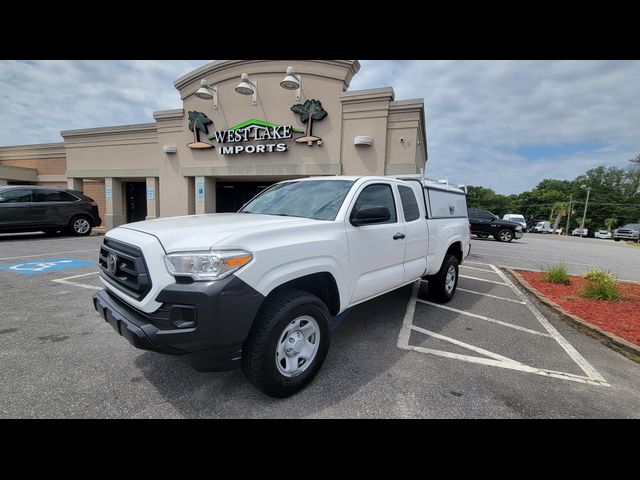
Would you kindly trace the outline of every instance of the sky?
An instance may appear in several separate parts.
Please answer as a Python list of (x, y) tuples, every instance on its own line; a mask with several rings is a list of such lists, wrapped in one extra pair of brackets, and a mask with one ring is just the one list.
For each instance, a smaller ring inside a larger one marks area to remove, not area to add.
[[(403, 61), (360, 60), (361, 69), (353, 78), (349, 90), (392, 86), (397, 99), (424, 98), (428, 149), (427, 176), (433, 178), (449, 177), (451, 182), (488, 187), (504, 195), (532, 189), (544, 178), (571, 179), (598, 165), (625, 167), (640, 151), (640, 61), (525, 61), (433, 60)], [(204, 60), (48, 61), (0, 61), (0, 146), (61, 142), (60, 131), (113, 125), (153, 122), (152, 111), (181, 108), (181, 101), (172, 81), (209, 61)]]

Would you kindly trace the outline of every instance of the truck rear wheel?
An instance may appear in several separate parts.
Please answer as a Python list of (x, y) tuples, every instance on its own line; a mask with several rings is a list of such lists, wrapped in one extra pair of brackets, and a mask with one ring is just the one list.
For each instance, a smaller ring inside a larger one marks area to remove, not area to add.
[(249, 382), (268, 395), (275, 397), (287, 397), (296, 393), (307, 385), (316, 375), (324, 362), (329, 348), (331, 331), (329, 311), (324, 303), (316, 296), (307, 292), (296, 290), (287, 290), (276, 294), (266, 300), (243, 347), (242, 362), (242, 369)]
[(459, 266), (457, 258), (449, 253), (445, 258), (441, 267), (438, 273), (432, 276), (427, 277), (428, 283), (428, 297), (432, 300), (438, 303), (446, 303), (452, 299), (455, 293), (457, 287)]

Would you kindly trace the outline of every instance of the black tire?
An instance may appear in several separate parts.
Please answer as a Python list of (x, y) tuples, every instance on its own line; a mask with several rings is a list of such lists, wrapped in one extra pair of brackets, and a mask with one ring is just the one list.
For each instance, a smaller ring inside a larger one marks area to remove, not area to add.
[[(446, 255), (440, 270), (434, 275), (426, 277), (428, 281), (428, 291), (427, 295), (430, 300), (439, 303), (447, 303), (454, 297), (458, 282), (459, 264), (458, 259), (454, 256), (449, 254)], [(452, 289), (447, 282), (447, 274), (452, 266), (455, 277)]]
[[(330, 316), (327, 306), (316, 296), (307, 292), (296, 290), (286, 290), (275, 294), (266, 300), (257, 317), (249, 335), (244, 344), (241, 364), (243, 372), (249, 382), (264, 393), (273, 397), (283, 398), (293, 395), (310, 383), (322, 366), (329, 348), (331, 335)], [(284, 341), (285, 328), (300, 316), (310, 316), (316, 321), (319, 328), (319, 343), (315, 355), (308, 366), (300, 366), (306, 369), (295, 376), (285, 376), (280, 372), (276, 362), (277, 347)]]
[(70, 220), (68, 228), (68, 232), (73, 235), (78, 236), (86, 236), (90, 234), (93, 227), (92, 222), (90, 217), (85, 215), (76, 215)]
[(514, 236), (513, 232), (511, 230), (507, 229), (500, 229), (494, 237), (497, 241), (504, 242), (510, 242), (513, 240)]
[(613, 238), (615, 239), (613, 240), (617, 242), (621, 240), (618, 238)]

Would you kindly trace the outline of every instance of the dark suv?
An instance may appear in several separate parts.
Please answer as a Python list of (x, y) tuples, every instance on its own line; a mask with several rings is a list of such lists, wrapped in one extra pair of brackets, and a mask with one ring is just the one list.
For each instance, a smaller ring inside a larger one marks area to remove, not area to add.
[(60, 230), (66, 231), (75, 235), (89, 235), (93, 227), (101, 225), (97, 203), (89, 197), (78, 191), (58, 189), (48, 187), (28, 185), (0, 186), (0, 233), (14, 232), (41, 231), (53, 234)]
[(489, 211), (469, 208), (468, 213), (471, 230), (471, 233), (481, 238), (486, 238), (491, 235), (498, 241), (507, 242), (511, 242), (514, 238), (519, 239), (523, 237), (523, 227), (518, 223), (500, 219)]

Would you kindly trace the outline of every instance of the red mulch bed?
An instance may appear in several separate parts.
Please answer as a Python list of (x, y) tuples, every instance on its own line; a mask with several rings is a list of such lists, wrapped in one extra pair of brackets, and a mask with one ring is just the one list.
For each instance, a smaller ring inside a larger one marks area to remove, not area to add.
[(587, 282), (583, 277), (571, 275), (571, 285), (563, 285), (546, 282), (542, 280), (543, 273), (539, 272), (517, 271), (520, 275), (536, 289), (552, 301), (561, 306), (567, 311), (579, 317), (583, 320), (604, 330), (614, 334), (628, 341), (640, 346), (640, 284), (620, 283), (623, 299), (618, 301), (591, 300), (581, 297), (580, 293), (584, 288)]

